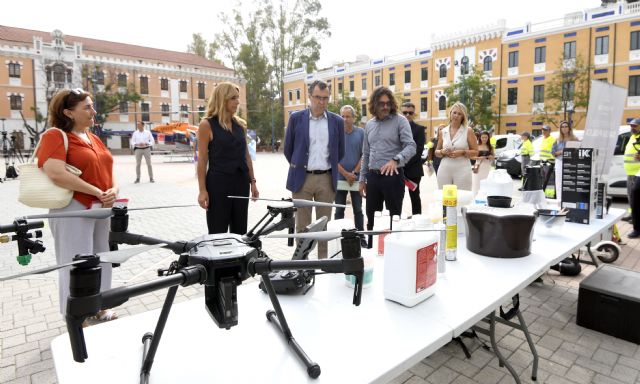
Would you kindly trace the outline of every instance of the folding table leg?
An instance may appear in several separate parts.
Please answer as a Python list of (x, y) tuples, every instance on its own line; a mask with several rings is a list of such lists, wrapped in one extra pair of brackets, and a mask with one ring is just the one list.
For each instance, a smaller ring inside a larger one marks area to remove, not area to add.
[(495, 353), (499, 360), (507, 369), (514, 378), (516, 384), (522, 384), (517, 374), (513, 368), (509, 363), (502, 355), (499, 349), (495, 339), (495, 326), (496, 320), (495, 311), (492, 311), (489, 316), (490, 324), (490, 328), (489, 332), (490, 340), (492, 347)]

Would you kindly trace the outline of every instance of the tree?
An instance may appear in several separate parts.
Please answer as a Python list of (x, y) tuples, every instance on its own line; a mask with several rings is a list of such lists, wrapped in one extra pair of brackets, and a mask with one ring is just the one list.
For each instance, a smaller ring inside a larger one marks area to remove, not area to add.
[(192, 53), (207, 59), (218, 62), (220, 61), (216, 57), (218, 49), (219, 51), (220, 46), (216, 41), (209, 43), (203, 37), (201, 33), (192, 33), (192, 41), (187, 47), (187, 52)]
[(333, 113), (340, 114), (340, 110), (343, 106), (348, 105), (352, 106), (355, 110), (354, 123), (356, 126), (361, 120), (361, 101), (354, 97), (350, 97), (346, 96), (346, 92), (343, 92), (342, 96), (332, 102), (328, 104), (328, 110)]
[(471, 72), (467, 75), (462, 76), (459, 81), (447, 87), (444, 91), (447, 97), (448, 107), (460, 100), (467, 108), (469, 121), (475, 123), (476, 128), (481, 128), (486, 131), (491, 128), (496, 120), (497, 116), (493, 108), (493, 101), (495, 94), (495, 85), (485, 76), (483, 71), (477, 66), (473, 66)]
[(572, 121), (571, 126), (576, 127), (587, 114), (581, 111), (576, 113), (579, 108), (585, 110), (588, 106), (590, 90), (590, 74), (593, 68), (584, 61), (580, 55), (574, 59), (565, 60), (561, 58), (558, 63), (558, 70), (555, 71), (552, 78), (544, 84), (545, 88), (544, 97), (544, 107), (535, 110), (532, 120), (550, 124), (558, 128), (561, 120)]

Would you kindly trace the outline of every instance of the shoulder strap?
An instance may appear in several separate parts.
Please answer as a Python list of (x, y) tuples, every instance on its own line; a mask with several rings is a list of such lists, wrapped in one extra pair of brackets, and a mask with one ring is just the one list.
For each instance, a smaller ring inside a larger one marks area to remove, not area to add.
[[(66, 133), (58, 128), (52, 127), (51, 127), (47, 129), (50, 130), (56, 130), (60, 132), (63, 138), (64, 147), (65, 149), (65, 155), (68, 151), (68, 139)], [(37, 151), (39, 147), (42, 140), (39, 140), (29, 160), (29, 162), (33, 162), (36, 157)], [(46, 131), (42, 134), (44, 135), (48, 131)]]

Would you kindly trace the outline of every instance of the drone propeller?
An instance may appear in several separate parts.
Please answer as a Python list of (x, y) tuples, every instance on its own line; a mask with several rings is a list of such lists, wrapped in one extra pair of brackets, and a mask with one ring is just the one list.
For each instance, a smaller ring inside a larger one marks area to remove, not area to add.
[[(308, 239), (320, 241), (328, 241), (344, 237), (344, 233), (335, 231), (321, 231), (319, 232), (308, 232), (292, 234), (275, 234), (267, 235), (268, 238), (289, 238)], [(353, 233), (363, 235), (377, 235), (401, 232), (419, 232), (442, 231), (439, 229), (421, 229), (419, 230), (389, 230), (367, 231), (349, 231)]]
[[(166, 245), (165, 243), (152, 245), (105, 252), (97, 253), (96, 256), (100, 257), (100, 262), (111, 263), (123, 263), (133, 256), (153, 249), (159, 248)], [(46, 267), (17, 274), (8, 276), (0, 277), (0, 282), (26, 276), (38, 274), (43, 274), (63, 268), (86, 262), (86, 260), (77, 260), (75, 261), (63, 264)]]
[[(72, 218), (77, 217), (99, 219), (109, 218), (113, 212), (112, 208), (98, 208), (94, 209), (60, 212), (25, 216), (21, 219), (35, 219), (58, 218)], [(134, 208), (128, 208), (128, 211), (141, 210), (148, 210), (168, 208), (188, 207), (197, 206), (197, 204), (188, 204), (186, 205), (158, 206)]]
[(311, 207), (325, 207), (346, 208), (346, 205), (330, 203), (313, 201), (302, 199), (279, 199), (256, 198), (241, 196), (227, 196), (228, 198), (257, 200), (277, 202), (292, 203), (294, 207), (298, 208)]

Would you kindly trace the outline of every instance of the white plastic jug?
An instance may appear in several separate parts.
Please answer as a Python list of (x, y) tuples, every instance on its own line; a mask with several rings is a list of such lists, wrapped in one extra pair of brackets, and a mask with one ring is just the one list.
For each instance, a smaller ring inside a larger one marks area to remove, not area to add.
[(496, 170), (491, 170), (486, 180), (486, 190), (487, 196), (501, 196), (512, 197), (513, 191), (513, 182), (511, 178), (505, 169), (498, 169)]
[[(383, 286), (385, 298), (399, 303), (408, 307), (412, 307), (425, 300), (434, 294), (437, 275), (437, 250), (439, 237), (437, 232), (419, 232), (405, 233), (399, 232), (387, 235), (385, 239), (384, 266), (384, 279)], [(402, 225), (402, 229), (409, 229), (414, 225)]]

